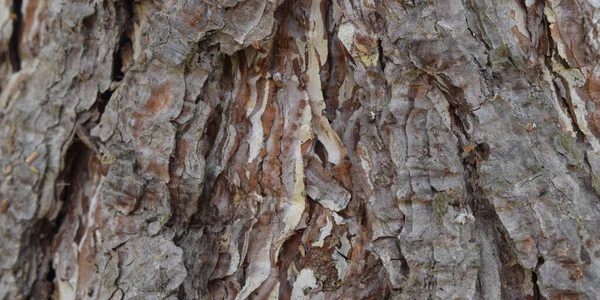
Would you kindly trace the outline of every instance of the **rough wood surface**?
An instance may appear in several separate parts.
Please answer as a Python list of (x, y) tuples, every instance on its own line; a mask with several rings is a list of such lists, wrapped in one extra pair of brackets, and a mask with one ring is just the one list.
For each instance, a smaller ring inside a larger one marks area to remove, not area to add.
[(0, 299), (588, 299), (600, 296), (600, 18), (600, 3), (596, 0), (447, 0), (443, 1), (399, 0), (72, 0), (0, 0)]

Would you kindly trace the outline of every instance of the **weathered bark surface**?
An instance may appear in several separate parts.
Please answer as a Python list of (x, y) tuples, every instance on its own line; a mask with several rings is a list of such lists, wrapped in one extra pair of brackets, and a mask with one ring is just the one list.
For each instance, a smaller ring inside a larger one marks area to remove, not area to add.
[(600, 3), (596, 0), (539, 1), (477, 0), (420, 1), (366, 0), (222, 0), (110, 1), (0, 0), (0, 299), (26, 298), (95, 299), (553, 299), (595, 299), (600, 292), (600, 112), (596, 111), (600, 98)]

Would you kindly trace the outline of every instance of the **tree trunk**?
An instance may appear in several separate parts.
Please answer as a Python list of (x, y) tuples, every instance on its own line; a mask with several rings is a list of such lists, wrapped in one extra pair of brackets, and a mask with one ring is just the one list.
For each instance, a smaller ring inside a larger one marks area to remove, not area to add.
[(126, 0), (0, 0), (0, 299), (595, 299), (600, 293), (600, 112), (596, 110), (600, 101), (600, 3), (596, 0), (459, 1), (383, 0)]

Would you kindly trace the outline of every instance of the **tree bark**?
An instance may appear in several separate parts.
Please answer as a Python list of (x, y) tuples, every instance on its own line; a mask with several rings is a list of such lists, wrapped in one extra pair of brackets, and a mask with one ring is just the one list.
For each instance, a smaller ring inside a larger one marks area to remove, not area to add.
[(595, 0), (460, 1), (382, 0), (75, 0), (3, 0), (0, 9), (0, 299), (588, 299), (595, 299), (600, 293), (600, 83), (600, 3)]

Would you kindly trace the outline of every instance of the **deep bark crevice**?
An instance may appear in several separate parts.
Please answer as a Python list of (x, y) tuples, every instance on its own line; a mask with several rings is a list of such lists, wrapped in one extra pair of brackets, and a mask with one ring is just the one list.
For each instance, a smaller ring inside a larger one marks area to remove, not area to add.
[[(171, 122), (177, 129), (175, 140), (174, 149), (169, 161), (169, 173), (171, 177), (169, 184), (169, 188), (171, 195), (171, 205), (173, 209), (172, 216), (165, 225), (167, 227), (176, 228), (177, 230), (174, 240), (177, 240), (176, 244), (180, 243), (188, 232), (191, 223), (197, 213), (197, 209), (190, 217), (185, 219), (181, 215), (182, 208), (179, 207), (183, 204), (180, 199), (181, 195), (180, 188), (180, 182), (176, 184), (173, 183), (173, 173), (175, 170), (177, 161), (179, 158), (178, 154), (181, 146), (178, 142), (184, 134), (188, 132), (193, 120), (191, 119), (186, 122), (179, 124), (175, 122)], [(207, 146), (203, 155), (207, 159), (210, 150), (214, 145), (221, 121), (221, 106), (219, 103), (217, 107), (213, 108), (209, 117), (205, 125), (205, 131), (202, 140), (206, 142)], [(215, 77), (215, 72), (210, 72), (200, 92), (194, 100), (193, 104), (198, 104), (208, 92), (209, 83), (214, 81)], [(203, 192), (207, 188), (204, 183), (202, 187)], [(198, 199), (191, 199), (189, 200), (199, 202)], [(178, 181), (182, 180), (179, 177)], [(194, 114), (196, 109), (194, 107)], [(186, 69), (186, 73), (189, 71)]]
[(535, 270), (532, 271), (531, 277), (533, 285), (533, 294), (534, 300), (542, 300), (546, 298), (541, 295), (539, 284), (538, 281), (538, 271), (541, 266), (545, 262), (543, 257), (539, 256), (541, 257), (538, 257), (538, 261)]
[(74, 184), (75, 180), (80, 177), (79, 171), (85, 167), (85, 159), (89, 151), (91, 151), (85, 143), (78, 139), (74, 139), (65, 154), (65, 167), (61, 173), (59, 181), (63, 184), (64, 187), (58, 199), (61, 206), (57, 216), (53, 221), (54, 226), (54, 230), (51, 235), (53, 236), (57, 234), (59, 230), (66, 218), (69, 212), (71, 203), (73, 196), (77, 191), (77, 187)]
[(327, 151), (324, 145), (318, 140), (315, 142), (314, 151), (317, 156), (318, 156), (321, 161), (322, 165), (325, 167), (327, 164)]
[[(489, 158), (491, 150), (487, 143), (478, 143), (469, 153), (464, 153), (468, 143), (472, 143), (467, 124), (469, 110), (462, 91), (457, 87), (452, 86), (449, 81), (441, 78), (444, 82), (440, 84), (436, 82), (449, 104), (449, 112), (452, 122), (453, 131), (458, 141), (458, 153), (463, 153), (462, 161), (464, 172), (464, 178), (467, 198), (466, 203), (475, 218), (475, 229), (481, 231), (486, 238), (494, 243), (501, 263), (500, 276), (503, 285), (509, 286), (511, 278), (524, 271), (518, 263), (518, 255), (507, 231), (493, 205), (486, 197), (479, 183), (478, 165)], [(509, 296), (504, 288), (502, 292), (503, 298)]]
[[(571, 99), (569, 91), (567, 87), (568, 85), (563, 77), (558, 74), (553, 70), (551, 70), (554, 77), (553, 83), (556, 92), (555, 97), (557, 97), (560, 101), (570, 118), (573, 130), (574, 130), (578, 141), (583, 142), (585, 136), (581, 130), (578, 123), (577, 118)], [(561, 84), (560, 85), (555, 81), (559, 80)]]
[[(61, 229), (71, 210), (71, 202), (73, 195), (76, 191), (76, 187), (72, 186), (74, 179), (79, 177), (78, 168), (86, 168), (82, 164), (81, 160), (88, 154), (89, 148), (80, 140), (74, 139), (66, 152), (65, 159), (65, 167), (61, 173), (57, 185), (58, 190), (57, 199), (57, 204), (60, 208), (55, 217), (41, 219), (33, 230), (36, 232), (36, 240), (32, 241), (36, 246), (37, 251), (44, 254), (38, 269), (39, 274), (30, 297), (33, 299), (40, 299), (51, 296), (57, 288), (56, 281), (57, 274), (54, 268), (55, 258), (54, 254), (57, 249), (58, 245), (61, 241), (59, 237), (61, 233)], [(81, 236), (81, 232), (77, 232), (76, 238)]]
[[(565, 79), (552, 68), (552, 60), (561, 65), (566, 69), (570, 69), (569, 63), (562, 58), (558, 51), (557, 45), (552, 36), (551, 33), (550, 23), (545, 14), (543, 14), (542, 19), (543, 29), (548, 41), (548, 48), (544, 58), (545, 65), (553, 77), (552, 84), (554, 86), (555, 92), (554, 97), (556, 97), (561, 103), (569, 116), (578, 141), (582, 142), (585, 136), (579, 127), (576, 115), (570, 99), (568, 88), (568, 84)], [(559, 80), (562, 86), (555, 81)], [(544, 1), (540, 5), (545, 6)]]
[(337, 34), (337, 27), (333, 18), (333, 14), (332, 1), (326, 1), (326, 6), (325, 27), (327, 34), (327, 58), (323, 68), (327, 73), (326, 83), (323, 87), (323, 94), (325, 106), (324, 114), (330, 124), (335, 118), (335, 108), (332, 102), (336, 96), (332, 90), (332, 85), (335, 84), (335, 72), (337, 65), (333, 57), (334, 38)]
[(127, 0), (122, 2), (122, 8), (118, 10), (121, 15), (122, 22), (119, 29), (119, 39), (113, 53), (113, 62), (111, 72), (111, 81), (115, 82), (119, 82), (125, 77), (125, 72), (133, 62), (133, 42), (131, 38), (134, 34), (134, 20), (135, 16), (134, 13), (133, 0)]
[(98, 111), (100, 116), (104, 113), (106, 107), (112, 96), (114, 91), (112, 90), (107, 90), (99, 95), (98, 100), (96, 104), (96, 107)]
[[(543, 30), (548, 41), (547, 52), (544, 59), (545, 65), (547, 69), (553, 77), (552, 84), (555, 90), (554, 97), (556, 97), (563, 106), (564, 104), (564, 109), (570, 118), (572, 127), (576, 134), (577, 142), (584, 142), (585, 136), (579, 125), (571, 99), (569, 88), (569, 84), (563, 76), (553, 69), (552, 65), (554, 61), (566, 69), (571, 69), (571, 67), (567, 61), (559, 54), (558, 47), (551, 34), (550, 22), (548, 20), (545, 14), (542, 17)], [(543, 1), (540, 5), (544, 6)]]
[[(117, 48), (114, 55), (111, 77), (112, 81), (118, 82), (122, 80), (123, 79), (125, 75), (123, 71), (123, 62), (121, 50), (123, 45), (126, 42), (121, 42), (119, 46)], [(130, 40), (127, 37), (126, 40)]]
[[(51, 295), (55, 293), (53, 292), (57, 289), (54, 283), (56, 276), (56, 272), (53, 266), (51, 261), (49, 264), (49, 268), (50, 267), (47, 274), (46, 275), (46, 282), (48, 282), (50, 287), (48, 290), (48, 294)], [(32, 297), (32, 299), (35, 299), (35, 297)]]
[(379, 66), (382, 72), (386, 71), (385, 70), (386, 65), (384, 53), (383, 49), (382, 42), (381, 38), (377, 40), (378, 54), (379, 62)]
[(38, 275), (33, 285), (33, 287), (29, 296), (30, 299), (50, 299), (56, 288), (55, 283), (56, 273), (53, 265), (52, 244), (54, 237), (58, 231), (58, 226), (53, 222), (46, 219), (41, 219), (33, 229), (36, 234), (36, 240), (32, 241), (36, 249), (39, 253), (43, 253), (43, 256), (38, 264), (37, 269)]
[(21, 10), (22, 6), (22, 0), (14, 0), (12, 8), (11, 16), (13, 19), (13, 28), (11, 36), (9, 42), (9, 58), (13, 72), (17, 72), (21, 69), (20, 46), (20, 40), (22, 20), (22, 14)]

